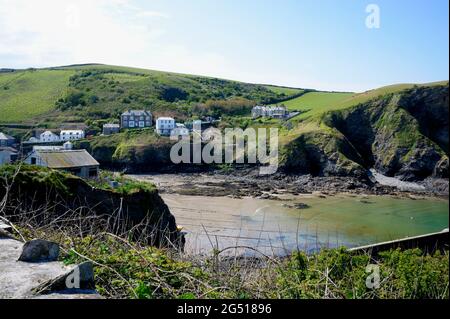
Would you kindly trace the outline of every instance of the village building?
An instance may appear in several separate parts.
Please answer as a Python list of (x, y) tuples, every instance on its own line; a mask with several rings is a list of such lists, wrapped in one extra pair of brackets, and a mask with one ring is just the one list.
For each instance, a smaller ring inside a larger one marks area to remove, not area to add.
[(264, 117), (277, 118), (281, 119), (286, 118), (289, 116), (289, 112), (285, 106), (255, 106), (252, 110), (252, 116), (253, 118)]
[(180, 123), (176, 123), (175, 126), (174, 130), (173, 128), (170, 134), (171, 136), (180, 137), (185, 137), (190, 135), (190, 131), (189, 130), (185, 125)]
[(7, 164), (14, 162), (18, 159), (18, 151), (15, 149), (11, 147), (0, 147), (0, 165)]
[(37, 145), (33, 146), (32, 150), (35, 151), (54, 151), (65, 150), (69, 150), (73, 149), (73, 144), (69, 141), (67, 142), (66, 142), (62, 145)]
[(176, 126), (175, 120), (173, 118), (167, 117), (161, 117), (156, 119), (156, 132), (160, 135), (170, 135), (172, 131)]
[(99, 168), (99, 163), (85, 150), (69, 150), (63, 149), (61, 150), (35, 150), (30, 153), (25, 160), (27, 164), (40, 166), (58, 170), (63, 170), (83, 178), (94, 178), (98, 176)]
[(126, 129), (135, 128), (142, 128), (151, 127), (152, 125), (152, 115), (149, 111), (139, 110), (129, 110), (121, 114), (121, 127)]
[(39, 141), (42, 143), (51, 143), (58, 142), (60, 141), (60, 137), (56, 134), (50, 131), (46, 131), (42, 133), (41, 133), (39, 137)]
[(13, 146), (15, 143), (15, 138), (12, 137), (8, 135), (1, 132), (0, 133), (0, 147), (6, 147)]
[(83, 139), (85, 136), (85, 132), (82, 130), (62, 130), (60, 133), (60, 140), (63, 141), (69, 141)]
[(103, 125), (103, 132), (102, 130), (103, 135), (110, 135), (119, 133), (120, 129), (120, 125), (119, 124), (115, 124), (109, 123)]
[(271, 108), (271, 115), (269, 115), (273, 118), (277, 118), (281, 119), (285, 118), (289, 116), (289, 113), (286, 107), (282, 106), (276, 106)]

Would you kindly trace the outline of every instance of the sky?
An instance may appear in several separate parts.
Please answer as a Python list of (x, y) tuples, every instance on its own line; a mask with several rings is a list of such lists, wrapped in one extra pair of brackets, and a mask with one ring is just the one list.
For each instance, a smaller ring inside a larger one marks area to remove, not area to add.
[(100, 63), (211, 76), (254, 83), (272, 84), (295, 87), (358, 92), (395, 83), (422, 83), (449, 79), (449, 0), (443, 0), (183, 0), (0, 0), (0, 67), (19, 68), (56, 66), (83, 63)]

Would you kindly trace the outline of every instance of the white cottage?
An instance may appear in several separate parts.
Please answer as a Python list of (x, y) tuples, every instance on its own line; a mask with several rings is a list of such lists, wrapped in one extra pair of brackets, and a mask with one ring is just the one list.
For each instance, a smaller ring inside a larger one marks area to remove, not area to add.
[(62, 130), (60, 133), (60, 140), (63, 141), (69, 141), (83, 139), (85, 136), (85, 134), (83, 130)]
[(176, 123), (175, 126), (174, 130), (173, 128), (170, 134), (171, 136), (180, 137), (185, 137), (190, 135), (189, 130), (185, 125), (180, 123)]
[(60, 137), (54, 133), (50, 131), (46, 131), (42, 133), (41, 133), (39, 139), (41, 143), (47, 143), (58, 142), (60, 141)]
[(161, 117), (156, 119), (156, 132), (160, 135), (170, 135), (172, 130), (176, 127), (176, 124), (174, 119), (169, 117)]

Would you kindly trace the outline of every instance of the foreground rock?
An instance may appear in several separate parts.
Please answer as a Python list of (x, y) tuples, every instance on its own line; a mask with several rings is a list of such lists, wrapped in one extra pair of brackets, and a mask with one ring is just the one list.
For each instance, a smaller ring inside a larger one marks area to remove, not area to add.
[[(18, 222), (22, 219), (29, 219), (38, 226), (45, 225), (52, 222), (55, 227), (62, 225), (66, 226), (75, 225), (79, 232), (90, 233), (95, 226), (109, 232), (120, 234), (127, 232), (127, 236), (147, 241), (150, 245), (161, 246), (167, 246), (171, 243), (182, 244), (181, 235), (177, 229), (176, 220), (160, 196), (156, 188), (133, 188), (125, 193), (101, 187), (93, 187), (84, 180), (72, 175), (57, 171), (31, 166), (1, 166), (0, 175), (6, 178), (0, 180), (0, 199), (8, 193), (7, 204), (4, 210), (3, 214), (13, 222)], [(68, 212), (73, 212), (70, 217), (77, 222), (66, 223), (61, 216), (67, 216)]]
[[(8, 237), (0, 237), (0, 299), (94, 299), (101, 298), (90, 285), (87, 290), (85, 289), (61, 289), (63, 286), (51, 285), (48, 283), (61, 282), (58, 278), (67, 278), (68, 275), (73, 274), (74, 267), (68, 267), (59, 262), (54, 261), (48, 262), (35, 262), (33, 263), (18, 261), (25, 244)], [(46, 287), (49, 289), (36, 289), (40, 287)]]
[(19, 258), (19, 261), (28, 262), (43, 262), (56, 261), (59, 256), (59, 245), (53, 242), (48, 241), (39, 239), (35, 239), (28, 242), (23, 246), (23, 250)]

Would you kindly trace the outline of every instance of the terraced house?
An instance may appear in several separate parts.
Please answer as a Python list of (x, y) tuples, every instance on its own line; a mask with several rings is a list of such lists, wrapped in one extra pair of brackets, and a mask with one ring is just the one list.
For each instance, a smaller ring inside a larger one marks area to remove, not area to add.
[(121, 114), (121, 127), (126, 129), (133, 128), (142, 128), (151, 127), (152, 125), (152, 115), (149, 111), (141, 110), (129, 110)]

